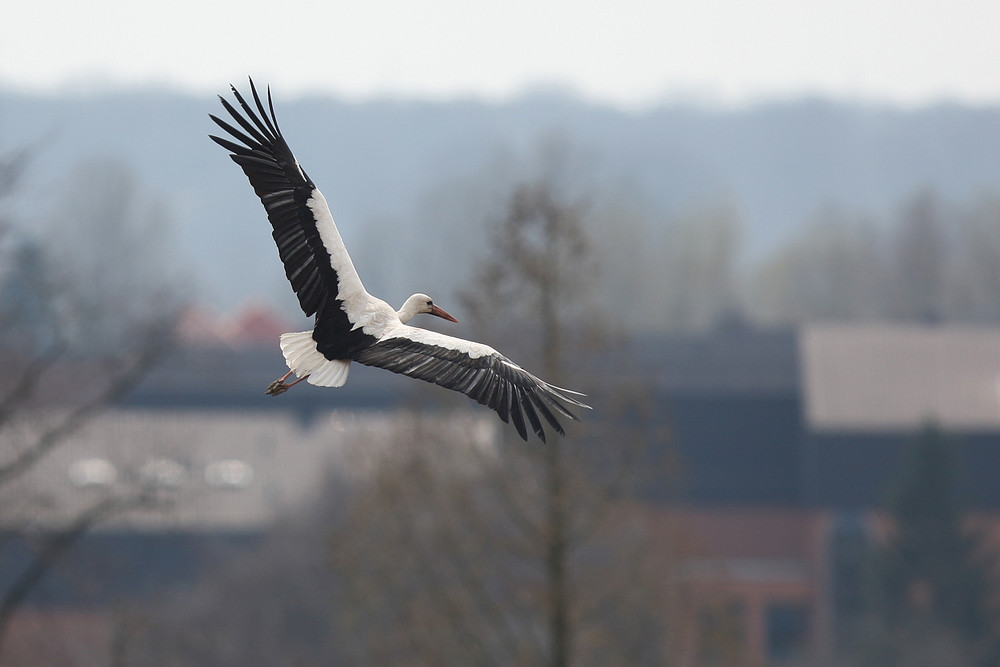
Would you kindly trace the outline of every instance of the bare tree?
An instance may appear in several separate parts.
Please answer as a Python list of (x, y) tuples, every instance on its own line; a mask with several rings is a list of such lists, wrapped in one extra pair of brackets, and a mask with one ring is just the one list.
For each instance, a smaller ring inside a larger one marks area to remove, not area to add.
[(954, 260), (948, 275), (950, 285), (946, 302), (948, 318), (980, 323), (1000, 323), (1000, 200), (995, 194), (978, 198), (956, 214), (955, 225), (958, 237), (955, 242)]
[(664, 242), (656, 245), (659, 255), (656, 259), (657, 273), (648, 277), (655, 290), (644, 302), (652, 305), (662, 318), (661, 327), (681, 331), (702, 331), (741, 311), (739, 300), (737, 271), (741, 242), (741, 228), (736, 210), (728, 206), (715, 206), (677, 218), (666, 225)]
[(904, 204), (900, 218), (892, 231), (889, 244), (892, 249), (893, 272), (892, 297), (887, 305), (889, 313), (897, 318), (921, 321), (942, 321), (945, 317), (950, 265), (952, 261), (950, 243), (946, 234), (943, 205), (933, 191), (925, 190), (916, 194)]
[[(502, 303), (524, 303), (527, 311), (524, 321), (539, 323), (537, 349), (541, 350), (541, 369), (550, 382), (563, 385), (565, 372), (562, 356), (567, 349), (581, 349), (567, 342), (570, 304), (579, 303), (587, 287), (589, 244), (581, 223), (581, 204), (560, 202), (550, 182), (541, 181), (518, 186), (512, 193), (507, 215), (498, 226), (494, 241), (494, 256), (484, 265), (476, 291), (467, 293), (464, 302), (482, 322)], [(548, 626), (552, 666), (559, 667), (570, 664), (573, 639), (569, 577), (570, 543), (567, 499), (564, 440), (554, 438), (543, 445), (545, 525), (544, 531)]]
[(882, 250), (883, 242), (870, 219), (851, 215), (835, 206), (824, 210), (797, 236), (780, 249), (755, 270), (748, 295), (748, 310), (758, 322), (772, 326), (784, 326), (819, 320), (858, 320), (885, 317), (890, 272)]
[[(335, 532), (332, 544), (333, 561), (343, 583), (341, 593), (344, 646), (351, 646), (351, 661), (362, 664), (502, 664), (551, 665), (559, 658), (578, 665), (620, 664), (649, 665), (671, 664), (671, 649), (681, 645), (680, 618), (690, 615), (689, 602), (676, 578), (684, 553), (678, 542), (675, 551), (647, 549), (650, 530), (646, 515), (614, 492), (610, 484), (595, 485), (594, 477), (573, 461), (563, 461), (562, 551), (561, 598), (552, 596), (551, 490), (546, 484), (544, 452), (531, 452), (519, 443), (474, 442), (453, 430), (442, 434), (437, 418), (417, 420), (395, 431), (381, 448), (373, 477), (363, 482), (348, 505), (348, 520)], [(570, 644), (559, 654), (552, 633), (557, 629)], [(553, 623), (557, 612), (562, 624)]]
[[(180, 304), (177, 282), (148, 279), (157, 275), (156, 245), (143, 236), (150, 225), (165, 225), (165, 215), (144, 216), (142, 209), (148, 201), (126, 167), (113, 163), (90, 163), (76, 172), (57, 198), (48, 226), (40, 218), (29, 223), (0, 225), (0, 250), (6, 257), (0, 277), (0, 347), (6, 373), (0, 380), (0, 494), (8, 498), (4, 505), (5, 538), (10, 539), (18, 526), (31, 529), (42, 508), (33, 506), (25, 496), (25, 483), (35, 466), (102, 411), (133, 387), (169, 345), (173, 322)], [(149, 505), (152, 499), (144, 489), (138, 488), (100, 498), (57, 527), (46, 521), (41, 531), (29, 530), (21, 535), (25, 543), (34, 546), (34, 558), (0, 594), (0, 647), (12, 616), (54, 563), (94, 525), (120, 513)], [(13, 196), (22, 163), (20, 158), (1, 166), (0, 180)]]
[(820, 320), (855, 321), (892, 320), (918, 322), (955, 322), (1000, 323), (1000, 304), (996, 296), (1000, 287), (1000, 228), (996, 198), (984, 197), (962, 204), (948, 204), (931, 190), (921, 190), (905, 200), (895, 221), (848, 213), (835, 206), (825, 209), (797, 235), (752, 270), (746, 297), (747, 310), (755, 321), (767, 325), (788, 325)]
[[(627, 378), (603, 376), (600, 383), (608, 388), (593, 399), (602, 413), (573, 428), (567, 438), (524, 444), (500, 429), (495, 439), (477, 440), (468, 431), (447, 435), (419, 423), (391, 438), (392, 445), (370, 482), (363, 484), (333, 545), (334, 560), (347, 583), (349, 635), (357, 640), (355, 661), (385, 664), (527, 664), (547, 665), (624, 664), (670, 664), (668, 623), (677, 619), (665, 601), (682, 599), (665, 590), (676, 583), (677, 562), (659, 552), (655, 566), (642, 546), (650, 531), (634, 501), (647, 451), (664, 438), (641, 413), (649, 395)], [(598, 263), (584, 224), (587, 201), (571, 197), (559, 178), (537, 178), (511, 188), (502, 216), (493, 223), (489, 249), (463, 302), (477, 336), (509, 351), (550, 381), (584, 388), (608, 348), (594, 286)], [(619, 413), (614, 399), (627, 393), (630, 400)]]

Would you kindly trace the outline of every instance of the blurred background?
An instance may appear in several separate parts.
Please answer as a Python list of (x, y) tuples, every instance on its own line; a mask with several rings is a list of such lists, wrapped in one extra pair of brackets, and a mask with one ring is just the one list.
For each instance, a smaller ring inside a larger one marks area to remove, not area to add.
[[(980, 666), (1000, 664), (1000, 115), (1000, 4), (968, 0), (935, 5), (894, 2), (505, 2), (340, 3), (176, 2), (161, 8), (124, 2), (13, 1), (0, 4), (0, 590), (0, 665), (373, 665)], [(397, 305), (416, 290), (429, 293), (462, 323), (416, 323), (489, 344), (555, 384), (583, 391), (592, 407), (562, 440), (524, 443), (490, 411), (436, 387), (356, 365), (345, 388), (301, 386), (275, 399), (262, 392), (285, 369), (277, 336), (309, 327), (284, 277), (263, 210), (241, 172), (207, 136), (230, 83), (246, 91), (248, 75), (271, 90), (282, 131), (306, 171), (323, 190), (368, 291)]]

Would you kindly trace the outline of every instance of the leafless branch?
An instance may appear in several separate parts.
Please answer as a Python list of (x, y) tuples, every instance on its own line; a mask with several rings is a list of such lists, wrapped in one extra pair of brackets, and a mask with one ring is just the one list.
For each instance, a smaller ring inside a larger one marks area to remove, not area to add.
[(155, 502), (154, 498), (141, 492), (130, 496), (105, 498), (83, 512), (70, 524), (46, 539), (27, 568), (16, 578), (0, 599), (0, 647), (1, 649), (11, 620), (28, 595), (42, 579), (56, 562), (82, 537), (96, 525), (113, 517), (132, 510), (151, 507)]
[(163, 351), (160, 347), (152, 346), (141, 351), (138, 357), (119, 375), (104, 388), (90, 396), (87, 400), (73, 408), (70, 412), (48, 428), (35, 439), (31, 446), (21, 451), (10, 461), (0, 467), (0, 487), (25, 473), (67, 437), (76, 431), (133, 388)]
[(0, 428), (4, 427), (17, 413), (19, 409), (32, 399), (44, 373), (55, 364), (61, 355), (62, 349), (60, 345), (52, 345), (38, 354), (33, 356), (18, 374), (11, 387), (4, 396), (0, 397)]

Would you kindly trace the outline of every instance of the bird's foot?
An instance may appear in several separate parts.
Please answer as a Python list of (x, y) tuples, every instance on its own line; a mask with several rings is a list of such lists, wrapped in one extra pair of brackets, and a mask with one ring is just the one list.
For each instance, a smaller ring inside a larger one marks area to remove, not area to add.
[(269, 385), (265, 392), (266, 395), (275, 396), (282, 394), (289, 389), (291, 385), (285, 383), (283, 378), (274, 381)]
[(309, 377), (308, 374), (300, 378), (289, 384), (285, 382), (293, 373), (295, 371), (289, 371), (285, 375), (271, 383), (265, 392), (266, 395), (276, 396), (281, 394), (302, 381)]

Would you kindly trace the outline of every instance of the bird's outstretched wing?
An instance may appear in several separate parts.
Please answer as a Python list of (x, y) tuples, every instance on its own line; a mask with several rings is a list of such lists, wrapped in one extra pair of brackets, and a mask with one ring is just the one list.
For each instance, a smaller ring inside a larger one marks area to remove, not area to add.
[(526, 420), (536, 435), (544, 442), (546, 438), (542, 420), (560, 435), (565, 434), (559, 418), (578, 419), (566, 406), (572, 406), (590, 409), (587, 405), (572, 397), (582, 395), (544, 382), (505, 357), (489, 346), (409, 326), (402, 326), (373, 345), (360, 351), (353, 358), (360, 363), (378, 367), (436, 384), (465, 394), (478, 402), (496, 411), (504, 422), (512, 421), (522, 439), (527, 440)]
[(243, 114), (220, 95), (221, 103), (239, 128), (213, 115), (212, 120), (236, 141), (209, 135), (211, 139), (231, 152), (232, 160), (241, 166), (264, 207), (273, 229), (273, 236), (287, 277), (306, 316), (317, 314), (317, 330), (323, 330), (327, 349), (321, 350), (329, 358), (342, 357), (354, 347), (371, 341), (353, 341), (357, 313), (350, 312), (350, 304), (363, 301), (367, 294), (338, 231), (325, 198), (301, 167), (288, 146), (278, 127), (269, 90), (267, 111), (251, 79), (250, 86), (254, 107), (233, 86), (232, 92)]

